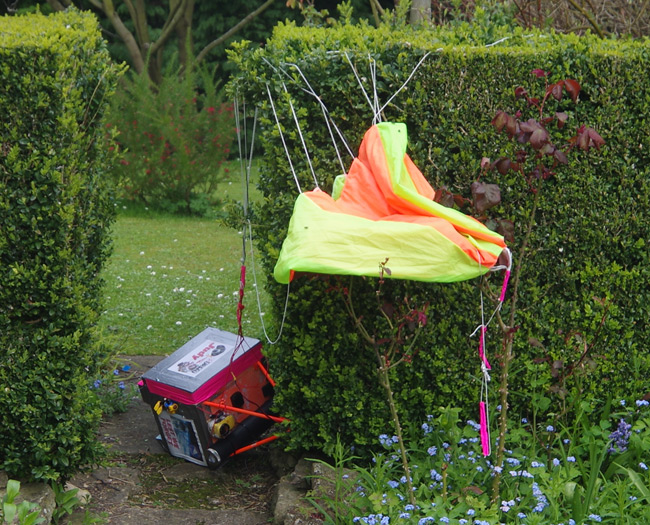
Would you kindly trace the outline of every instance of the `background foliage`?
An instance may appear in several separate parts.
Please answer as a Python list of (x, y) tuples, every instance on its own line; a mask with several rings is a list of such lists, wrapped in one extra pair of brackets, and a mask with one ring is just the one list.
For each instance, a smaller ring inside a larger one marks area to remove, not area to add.
[(123, 195), (132, 200), (138, 200), (150, 206), (169, 211), (204, 215), (214, 203), (214, 195), (218, 184), (227, 175), (222, 164), (230, 155), (230, 149), (236, 134), (232, 103), (224, 102), (212, 72), (207, 67), (191, 65), (180, 77), (176, 68), (171, 65), (156, 86), (147, 75), (129, 74), (125, 79), (120, 90), (112, 101), (108, 119), (108, 127), (117, 133), (117, 146), (119, 150), (119, 163), (115, 165), (112, 174)]
[(100, 120), (122, 69), (111, 64), (94, 17), (71, 10), (51, 17), (37, 16), (3, 18), (0, 38), (0, 224), (0, 403), (3, 413), (0, 435), (0, 468), (12, 475), (30, 478), (51, 479), (63, 478), (94, 459), (97, 451), (95, 433), (100, 415), (89, 387), (101, 352), (91, 336), (100, 309), (101, 283), (99, 273), (110, 252), (109, 228), (115, 214), (107, 185), (106, 168), (111, 159), (104, 145)]
[[(373, 118), (359, 83), (371, 97), (375, 74), (377, 95), (383, 105), (397, 91), (426, 52), (431, 52), (405, 89), (384, 108), (383, 119), (406, 122), (410, 133), (410, 156), (436, 189), (444, 187), (470, 198), (470, 184), (479, 177), (479, 160), (484, 156), (495, 159), (508, 152), (508, 138), (497, 135), (489, 122), (498, 110), (517, 111), (513, 88), (521, 84), (532, 92), (537, 87), (531, 70), (538, 68), (551, 72), (551, 81), (573, 77), (584, 87), (578, 104), (559, 105), (569, 116), (568, 126), (587, 123), (602, 135), (608, 146), (596, 156), (571, 158), (568, 169), (544, 186), (521, 284), (515, 350), (518, 357), (511, 376), (511, 410), (528, 416), (531, 405), (531, 381), (543, 386), (546, 413), (569, 410), (561, 396), (569, 388), (594, 404), (611, 395), (628, 397), (644, 395), (649, 362), (645, 351), (650, 335), (643, 319), (648, 318), (648, 205), (650, 199), (647, 122), (650, 110), (648, 88), (636, 72), (648, 68), (649, 42), (604, 40), (501, 26), (487, 15), (480, 25), (458, 24), (455, 28), (416, 32), (407, 28), (383, 26), (377, 29), (343, 24), (331, 29), (306, 29), (287, 25), (278, 27), (263, 51), (240, 45), (232, 57), (240, 71), (232, 86), (262, 110), (261, 133), (265, 155), (259, 185), (265, 196), (255, 233), (270, 273), (277, 258), (297, 192), (267, 96), (269, 87), (295, 170), (303, 188), (312, 188), (311, 176), (288, 103), (291, 98), (321, 187), (328, 191), (340, 169), (317, 100), (305, 92), (296, 64), (320, 97), (354, 150)], [(269, 349), (278, 383), (277, 407), (292, 420), (292, 446), (332, 449), (338, 432), (345, 443), (363, 450), (384, 427), (388, 414), (377, 385), (371, 352), (360, 344), (334, 290), (336, 279), (301, 277), (292, 283), (284, 336), (278, 345)], [(432, 306), (429, 322), (411, 366), (400, 368), (394, 383), (405, 419), (421, 422), (432, 406), (459, 405), (473, 417), (478, 399), (480, 372), (475, 340), (468, 337), (480, 323), (480, 296), (475, 282), (446, 285), (390, 282), (394, 299), (426, 295)], [(501, 186), (502, 204), (492, 211), (515, 224), (515, 239), (511, 246), (516, 255), (531, 196), (526, 182), (514, 176), (493, 174), (490, 181)], [(377, 314), (363, 303), (376, 289), (372, 279), (356, 279), (358, 311), (368, 319)], [(281, 315), (286, 290), (270, 282), (269, 291), (275, 297), (277, 317)], [(493, 339), (488, 348), (498, 371), (499, 348)], [(347, 57), (358, 71), (358, 82)]]

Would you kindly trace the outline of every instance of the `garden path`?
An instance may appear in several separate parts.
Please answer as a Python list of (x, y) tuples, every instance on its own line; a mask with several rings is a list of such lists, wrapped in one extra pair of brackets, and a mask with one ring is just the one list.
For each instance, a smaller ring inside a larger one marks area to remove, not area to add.
[[(157, 441), (158, 430), (150, 407), (135, 394), (126, 412), (106, 418), (100, 428), (100, 440), (109, 447), (109, 462), (91, 472), (80, 474), (71, 480), (72, 484), (89, 493), (90, 499), (86, 505), (80, 507), (63, 522), (69, 524), (83, 523), (86, 515), (100, 518), (104, 523), (148, 525), (152, 524), (178, 525), (203, 523), (218, 525), (257, 525), (268, 524), (273, 515), (271, 499), (279, 478), (270, 462), (268, 449), (261, 447), (241, 455), (215, 471), (172, 457), (165, 453)], [(161, 360), (161, 356), (138, 356), (127, 358), (135, 372), (129, 382), (134, 385), (143, 373)]]

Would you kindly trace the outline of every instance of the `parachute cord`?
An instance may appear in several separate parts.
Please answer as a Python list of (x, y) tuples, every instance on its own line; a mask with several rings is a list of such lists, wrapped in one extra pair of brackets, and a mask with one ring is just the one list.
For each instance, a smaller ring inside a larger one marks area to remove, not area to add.
[(381, 111), (379, 105), (379, 98), (377, 90), (377, 64), (375, 60), (369, 54), (368, 56), (370, 73), (373, 91), (373, 111), (374, 115), (373, 120), (373, 124), (381, 123)]
[[(512, 264), (512, 255), (509, 249), (505, 247), (508, 257), (508, 261), (506, 265), (498, 269), (505, 269), (505, 274), (501, 292), (497, 306), (486, 324), (485, 320), (484, 299), (482, 290), (479, 286), (480, 294), (481, 316), (481, 325), (472, 333), (472, 337), (480, 329), (479, 356), (481, 360), (481, 370), (482, 374), (480, 399), (479, 403), (480, 423), (480, 434), (483, 456), (489, 456), (491, 452), (491, 442), (489, 424), (489, 390), (488, 386), (490, 381), (489, 371), (491, 367), (487, 359), (485, 343), (485, 334), (488, 326), (496, 314), (502, 307), (509, 278)], [(481, 266), (480, 252), (477, 252), (479, 267)]]
[(267, 93), (269, 98), (272, 110), (278, 129), (279, 133), (285, 152), (292, 174), (297, 187), (299, 192), (302, 193), (302, 190), (297, 176), (287, 147), (279, 120), (277, 114), (273, 100), (268, 83), (267, 82), (266, 87)]
[(381, 121), (381, 113), (406, 86), (410, 81), (416, 72), (430, 54), (430, 52), (426, 53), (419, 61), (413, 69), (408, 77), (400, 87), (388, 100), (384, 105), (380, 107), (377, 90), (377, 80), (376, 71), (377, 73), (376, 61), (369, 56), (371, 81), (372, 81), (374, 102), (371, 100), (362, 84), (360, 77), (347, 52), (344, 54), (355, 76), (365, 98), (373, 113), (373, 125)]
[[(355, 155), (346, 140), (339, 128), (335, 124), (326, 106), (311, 85), (303, 73), (299, 66), (293, 63), (286, 63), (286, 65), (293, 67), (297, 70), (303, 81), (308, 88), (300, 87), (301, 90), (314, 97), (319, 104), (324, 115), (326, 124), (327, 124), (331, 139), (344, 173), (345, 171), (344, 164), (340, 156), (332, 130), (332, 126), (336, 133), (352, 159), (354, 159)], [(275, 71), (283, 74), (290, 79), (294, 80), (286, 71), (271, 64), (266, 58), (261, 59), (264, 61)]]
[[(308, 89), (301, 88), (304, 92), (314, 97), (319, 104), (321, 108), (328, 131), (343, 173), (347, 172), (340, 154), (333, 131), (334, 129), (351, 158), (354, 160), (355, 156), (348, 144), (342, 133), (333, 121), (326, 106), (317, 94), (298, 65), (294, 63), (287, 63), (287, 65), (296, 69)], [(280, 70), (287, 76), (289, 77), (288, 73), (284, 70)]]
[(392, 101), (404, 88), (409, 82), (412, 78), (416, 72), (425, 60), (430, 54), (428, 51), (420, 60), (416, 65), (406, 80), (402, 85), (389, 99), (378, 111), (380, 112), (384, 110)]
[[(245, 182), (245, 170), (244, 161), (245, 155), (242, 155), (242, 150), (246, 147), (242, 148), (242, 135), (240, 119), (239, 97), (237, 93), (234, 100), (235, 110), (235, 119), (237, 139), (238, 143), (240, 172), (242, 184), (242, 195), (245, 195), (246, 191)], [(244, 217), (247, 217), (247, 199), (244, 199), (243, 209), (244, 207)], [(244, 104), (244, 116), (245, 114), (245, 102)]]
[(372, 102), (369, 97), (362, 83), (355, 66), (353, 64), (347, 52), (344, 53), (344, 54), (358, 83), (365, 98), (367, 102), (374, 114), (375, 113), (375, 109)]
[(314, 171), (309, 152), (304, 139), (299, 121), (292, 102), (287, 89), (286, 85), (283, 83), (282, 85), (285, 92), (287, 94), (291, 111), (303, 148), (316, 188), (320, 189), (316, 175)]
[[(346, 173), (346, 168), (344, 164), (338, 147), (335, 140), (330, 122), (325, 108), (322, 104), (321, 108), (324, 118), (325, 122), (327, 126), (331, 141), (335, 151), (339, 164), (341, 168), (341, 173)], [(348, 150), (354, 160), (354, 156), (348, 148)], [(344, 142), (344, 146), (348, 147), (346, 143)], [(340, 135), (340, 131), (336, 128)]]
[[(479, 346), (478, 351), (481, 362), (481, 374), (482, 374), (479, 406), (480, 426), (480, 433), (482, 452), (484, 456), (489, 456), (491, 452), (491, 444), (489, 424), (489, 393), (490, 371), (491, 367), (486, 354), (485, 336), (487, 328), (485, 321), (484, 301), (483, 292), (479, 285), (480, 297), (481, 325), (473, 332), (472, 336), (479, 330)], [(481, 261), (480, 252), (477, 252), (479, 267), (481, 267)]]
[[(244, 217), (246, 222), (242, 232), (242, 252), (240, 276), (239, 298), (236, 313), (238, 328), (238, 336), (234, 354), (242, 347), (244, 340), (242, 322), (242, 315), (244, 308), (243, 302), (246, 277), (246, 241), (248, 236), (251, 266), (259, 315), (264, 334), (269, 344), (273, 345), (278, 342), (282, 333), (287, 313), (289, 293), (290, 289), (288, 284), (283, 315), (280, 330), (275, 340), (271, 340), (267, 332), (262, 314), (261, 301), (255, 266), (251, 221), (248, 214), (249, 202), (249, 186), (258, 113), (257, 107), (254, 116), (250, 153), (247, 152), (248, 145), (247, 136), (244, 137), (244, 144), (242, 148), (242, 130), (239, 107), (239, 97), (235, 96), (235, 116), (240, 158), (240, 167), (242, 179), (242, 187)], [(243, 161), (244, 156), (248, 156), (248, 162), (244, 170)], [(244, 122), (245, 127), (245, 101), (243, 104)], [(246, 136), (247, 131), (244, 126), (243, 132)]]
[(253, 274), (254, 285), (258, 307), (259, 316), (265, 338), (270, 345), (274, 345), (279, 341), (283, 331), (287, 314), (290, 289), (290, 282), (287, 286), (287, 289), (283, 313), (279, 331), (275, 339), (273, 341), (269, 336), (264, 322), (259, 288), (257, 280), (252, 234), (252, 229), (250, 221), (248, 221), (248, 226), (249, 250), (251, 262), (251, 267)]
[[(242, 200), (243, 216), (245, 221), (249, 221), (249, 186), (251, 162), (245, 165), (245, 160), (248, 156), (248, 140), (246, 122), (246, 108), (245, 99), (242, 103), (241, 113), (243, 114), (243, 119), (240, 118), (240, 107), (238, 93), (235, 96), (235, 112), (236, 130), (238, 142), (240, 166), (240, 171), (242, 187)], [(233, 353), (231, 356), (231, 364), (237, 352), (243, 347), (244, 340), (242, 320), (244, 307), (244, 298), (246, 278), (246, 251), (245, 228), (242, 237), (242, 251), (240, 273), (240, 279), (238, 295), (238, 301), (236, 309), (237, 331), (237, 342)], [(257, 114), (255, 111), (254, 128), (255, 129)], [(253, 144), (251, 144), (251, 160), (252, 158)], [(252, 140), (254, 143), (254, 130)]]
[(508, 254), (508, 260), (507, 264), (491, 268), (490, 271), (504, 270), (504, 278), (500, 295), (497, 305), (491, 315), (488, 321), (488, 326), (498, 311), (502, 308), (505, 298), (505, 296), (510, 276), (512, 264), (512, 253), (507, 247), (503, 249)]

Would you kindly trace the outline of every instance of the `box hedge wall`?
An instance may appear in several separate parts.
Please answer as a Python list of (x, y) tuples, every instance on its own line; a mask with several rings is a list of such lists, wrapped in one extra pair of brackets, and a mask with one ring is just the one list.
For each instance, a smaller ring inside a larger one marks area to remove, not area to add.
[(99, 350), (91, 334), (100, 309), (101, 287), (100, 271), (110, 252), (109, 228), (114, 216), (114, 206), (105, 182), (108, 158), (101, 119), (109, 95), (113, 92), (122, 68), (111, 64), (94, 16), (70, 10), (51, 16), (0, 17), (0, 356), (0, 404), (3, 413), (0, 428), (0, 468), (15, 477), (41, 479), (62, 479), (94, 460), (98, 449), (95, 435), (101, 415), (89, 387), (98, 369)]
[[(515, 364), (510, 373), (512, 415), (530, 416), (533, 398), (549, 400), (545, 418), (562, 411), (562, 401), (551, 387), (565, 386), (596, 407), (607, 397), (639, 398), (648, 392), (650, 327), (649, 210), (650, 200), (650, 87), (643, 72), (650, 70), (650, 42), (620, 41), (485, 26), (419, 32), (385, 26), (378, 29), (346, 25), (325, 29), (304, 28), (280, 25), (263, 49), (241, 45), (230, 55), (240, 70), (231, 87), (249, 104), (260, 109), (260, 137), (264, 151), (259, 185), (266, 198), (256, 212), (255, 237), (270, 275), (285, 234), (297, 191), (267, 96), (269, 88), (302, 189), (312, 189), (313, 183), (289, 105), (294, 106), (321, 188), (329, 191), (340, 168), (319, 106), (299, 74), (298, 67), (322, 100), (355, 153), (373, 115), (349, 63), (353, 63), (370, 98), (373, 94), (371, 60), (376, 66), (376, 94), (383, 105), (396, 92), (425, 53), (430, 53), (409, 83), (384, 110), (382, 119), (407, 123), (411, 157), (432, 184), (470, 197), (470, 184), (478, 177), (481, 157), (497, 158), (510, 149), (506, 137), (496, 133), (490, 122), (497, 110), (524, 109), (513, 99), (514, 86), (522, 85), (532, 92), (544, 86), (530, 73), (536, 67), (551, 72), (551, 79), (575, 78), (582, 86), (579, 103), (561, 102), (574, 128), (583, 123), (594, 127), (607, 142), (602, 151), (571, 156), (569, 167), (544, 184), (531, 240), (532, 249), (524, 263), (516, 321)], [(289, 447), (331, 449), (338, 435), (361, 453), (374, 445), (378, 434), (392, 431), (383, 394), (376, 379), (374, 354), (359, 339), (332, 286), (336, 278), (300, 278), (292, 282), (283, 337), (277, 345), (267, 347), (278, 383), (277, 408), (293, 421)], [(441, 405), (458, 405), (467, 419), (477, 419), (480, 371), (475, 339), (469, 337), (480, 322), (480, 298), (476, 281), (444, 285), (388, 281), (393, 297), (411, 296), (431, 301), (430, 319), (413, 363), (394, 370), (394, 384), (404, 420), (416, 426)], [(515, 222), (515, 241), (511, 245), (516, 259), (533, 198), (525, 182), (516, 176), (493, 173), (480, 180), (500, 184), (503, 202), (490, 213)], [(373, 296), (377, 280), (357, 278), (354, 282), (359, 311), (367, 320), (377, 315), (367, 300)], [(557, 384), (545, 359), (577, 364), (585, 348), (589, 357), (564, 385)], [(499, 373), (500, 334), (495, 324), (488, 331), (488, 351), (493, 357), (493, 378)], [(285, 288), (272, 281), (267, 287), (275, 299), (275, 317), (279, 322), (284, 306)], [(491, 403), (496, 406), (497, 388), (493, 379)], [(497, 288), (501, 276), (491, 280)]]

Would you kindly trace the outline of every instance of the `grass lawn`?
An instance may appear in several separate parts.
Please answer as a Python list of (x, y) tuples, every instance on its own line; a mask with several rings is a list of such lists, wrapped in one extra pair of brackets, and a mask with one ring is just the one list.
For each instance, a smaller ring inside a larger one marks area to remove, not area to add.
[[(242, 249), (242, 238), (240, 233), (221, 225), (215, 220), (165, 215), (127, 204), (119, 210), (118, 218), (113, 228), (114, 252), (104, 271), (105, 287), (105, 308), (99, 325), (111, 345), (115, 345), (121, 355), (168, 355), (208, 326), (233, 332), (237, 331), (236, 310), (239, 286)], [(247, 259), (247, 282), (244, 301), (243, 325), (245, 335), (259, 338), (263, 337), (252, 269), (250, 252)], [(241, 197), (240, 183), (234, 177), (231, 183), (223, 183), (222, 193), (236, 199)], [(265, 275), (258, 266), (257, 278), (263, 312), (267, 301), (263, 293)]]

